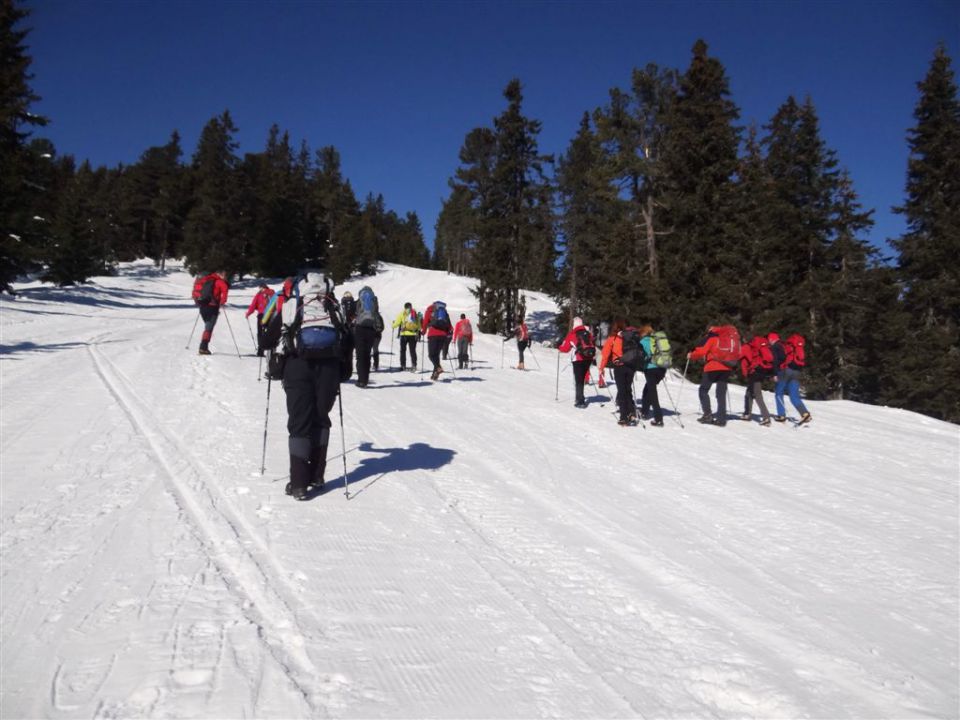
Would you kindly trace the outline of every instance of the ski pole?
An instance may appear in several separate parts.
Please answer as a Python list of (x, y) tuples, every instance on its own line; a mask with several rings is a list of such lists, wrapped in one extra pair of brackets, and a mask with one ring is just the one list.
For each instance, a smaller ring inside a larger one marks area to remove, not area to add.
[(542, 369), (538, 360), (532, 349), (532, 343), (528, 345), (527, 350), (529, 351), (531, 356), (534, 360), (538, 367), (538, 370), (542, 370)]
[(634, 412), (635, 416), (644, 430), (647, 428), (641, 414), (638, 410), (636, 403), (636, 394), (635, 389), (636, 371), (631, 379), (631, 400), (634, 408)]
[(678, 415), (680, 415), (679, 406), (679, 401), (682, 395), (683, 390), (686, 383), (686, 372), (687, 372), (690, 360), (689, 355), (688, 356), (684, 368), (682, 377), (681, 382), (681, 387), (678, 393), (677, 403), (676, 407)]
[(262, 354), (259, 358), (258, 369), (258, 382), (260, 382), (262, 377), (262, 370), (263, 358)]
[(680, 414), (676, 405), (673, 400), (671, 392), (670, 392), (668, 383), (664, 382), (664, 386), (674, 410), (673, 418), (679, 423), (681, 429), (685, 429), (681, 419), (680, 418)]
[(249, 316), (246, 316), (246, 325), (250, 334), (255, 350), (255, 351), (259, 350), (259, 346), (251, 328), (249, 324)]
[(185, 347), (185, 349), (189, 349), (197, 325), (200, 318), (199, 309), (192, 329), (189, 337), (188, 342)]
[(235, 336), (232, 330), (232, 326), (229, 320), (229, 317), (226, 312), (226, 308), (224, 305), (224, 318), (226, 319), (229, 331), (234, 342), (238, 354), (238, 358), (242, 358), (237, 341), (236, 342)]
[(559, 402), (559, 385), (560, 363), (560, 353), (558, 349), (557, 358), (556, 385), (555, 398), (555, 402)]
[(261, 470), (261, 476), (263, 476), (265, 469), (265, 457), (267, 441), (267, 433), (269, 412), (271, 383), (272, 378), (268, 376), (267, 394), (267, 398), (265, 416), (262, 457)]
[(447, 358), (454, 378), (456, 378), (457, 377), (455, 369), (454, 370), (453, 360), (448, 353), (448, 358)]
[(468, 346), (469, 357), (470, 363), (470, 368), (471, 372), (475, 370), (473, 355), (472, 348), (472, 339)]
[(420, 363), (420, 374), (423, 375), (425, 370), (425, 363), (424, 361), (426, 353), (425, 350), (425, 342), (424, 337), (425, 336), (421, 335), (420, 342), (420, 350), (421, 350), (419, 359)]
[(342, 451), (343, 469), (343, 477), (345, 494), (346, 500), (350, 499), (348, 488), (348, 483), (346, 459), (346, 454), (345, 439), (341, 388), (338, 386), (338, 399), (341, 430)]
[(392, 370), (393, 349), (394, 347), (394, 337), (392, 333), (391, 334), (390, 357), (388, 368), (388, 370)]

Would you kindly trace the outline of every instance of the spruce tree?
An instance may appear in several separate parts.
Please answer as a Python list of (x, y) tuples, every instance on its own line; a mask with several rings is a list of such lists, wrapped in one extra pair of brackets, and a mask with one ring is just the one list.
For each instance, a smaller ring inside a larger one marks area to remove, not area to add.
[(59, 196), (59, 202), (53, 222), (50, 244), (44, 251), (47, 266), (43, 278), (62, 286), (85, 282), (91, 276), (104, 271), (104, 235), (106, 226), (98, 209), (96, 200), (99, 189), (104, 180), (104, 170), (94, 171), (88, 162), (84, 162), (68, 182)]
[(960, 422), (960, 274), (957, 259), (960, 254), (960, 103), (950, 59), (942, 46), (936, 50), (927, 75), (918, 85), (920, 97), (914, 112), (915, 124), (908, 133), (909, 155), (905, 203), (894, 210), (905, 217), (908, 231), (894, 243), (899, 253), (897, 270), (902, 286), (903, 307), (909, 320), (891, 359), (891, 377), (884, 399), (953, 422)]
[(563, 330), (576, 315), (593, 322), (623, 313), (621, 298), (629, 296), (633, 284), (630, 274), (622, 271), (631, 247), (629, 243), (618, 249), (614, 242), (616, 225), (622, 208), (612, 174), (599, 138), (592, 128), (589, 114), (584, 112), (578, 132), (565, 154), (559, 160), (556, 180), (562, 213), (559, 221), (562, 256), (557, 300), (566, 317), (559, 330)]
[(708, 56), (706, 43), (699, 39), (694, 45), (692, 62), (680, 79), (678, 92), (667, 119), (668, 130), (661, 158), (666, 222), (672, 233), (661, 249), (660, 260), (665, 290), (671, 301), (665, 311), (665, 324), (680, 344), (689, 346), (708, 323), (725, 322), (739, 323), (740, 288), (747, 280), (739, 247), (729, 234), (735, 202), (733, 181), (737, 166), (740, 129), (734, 124), (740, 116), (737, 107), (729, 98), (729, 84), (724, 67), (717, 59)]
[(436, 223), (434, 253), (431, 261), (432, 267), (459, 275), (476, 275), (474, 254), (478, 238), (479, 216), (472, 203), (471, 193), (466, 186), (457, 184), (451, 181), (451, 192), (448, 198), (444, 200)]
[(30, 112), (31, 105), (40, 99), (30, 87), (29, 67), (32, 61), (24, 42), (30, 30), (17, 28), (29, 12), (17, 7), (12, 0), (0, 0), (0, 291), (10, 291), (10, 283), (31, 264), (37, 250), (36, 245), (47, 231), (34, 220), (33, 206), (44, 201), (37, 197), (47, 191), (37, 175), (46, 172), (46, 161), (52, 159), (49, 152), (38, 153), (27, 144), (31, 128), (45, 126), (47, 119)]
[(188, 214), (184, 229), (184, 254), (188, 267), (194, 272), (207, 272), (221, 270), (231, 273), (248, 271), (246, 227), (241, 210), (241, 179), (234, 135), (237, 131), (228, 110), (211, 119), (202, 131), (191, 167), (191, 178), (194, 190), (194, 203)]
[(354, 267), (354, 239), (361, 230), (359, 223), (360, 208), (349, 182), (342, 176), (340, 153), (332, 146), (326, 146), (316, 151), (315, 168), (310, 188), (313, 220), (316, 230), (307, 249), (306, 261), (309, 266), (326, 268), (337, 281), (348, 278)]

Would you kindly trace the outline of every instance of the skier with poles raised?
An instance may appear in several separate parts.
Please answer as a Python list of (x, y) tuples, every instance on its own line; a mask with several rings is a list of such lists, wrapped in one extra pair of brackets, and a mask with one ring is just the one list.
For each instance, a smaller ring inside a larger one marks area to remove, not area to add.
[(587, 404), (584, 395), (584, 384), (591, 365), (594, 363), (596, 355), (596, 346), (594, 336), (585, 325), (580, 317), (575, 317), (570, 330), (558, 347), (559, 353), (568, 353), (572, 350), (575, 350), (572, 360), (572, 364), (575, 387), (575, 408), (586, 408)]
[(192, 296), (204, 324), (204, 328), (201, 338), (198, 354), (203, 355), (210, 355), (209, 345), (214, 327), (218, 319), (221, 307), (226, 304), (229, 290), (225, 272), (219, 271), (197, 278), (194, 284)]
[[(282, 309), (284, 329), (281, 345), (282, 361), (281, 377), (286, 395), (290, 476), (285, 492), (298, 500), (307, 500), (311, 486), (322, 490), (331, 425), (330, 413), (340, 393), (340, 386), (345, 374), (343, 350), (347, 329), (340, 307), (333, 293), (334, 283), (319, 272), (309, 272), (306, 277), (306, 288), (301, 298), (294, 285), (296, 302), (284, 304)], [(346, 492), (346, 473), (344, 469), (344, 483)]]

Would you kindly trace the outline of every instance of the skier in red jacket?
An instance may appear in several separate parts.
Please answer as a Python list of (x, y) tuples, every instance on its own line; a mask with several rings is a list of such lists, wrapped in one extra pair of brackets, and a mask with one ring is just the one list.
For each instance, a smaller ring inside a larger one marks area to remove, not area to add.
[[(229, 287), (225, 278), (227, 273), (221, 271), (212, 273), (197, 280), (194, 287), (194, 299), (204, 323), (204, 327), (199, 348), (199, 355), (210, 355), (209, 345), (213, 330), (219, 315), (220, 307), (226, 305)], [(205, 290), (206, 286), (212, 288), (208, 294)]]
[(597, 353), (594, 336), (579, 317), (574, 317), (571, 329), (557, 348), (559, 352), (566, 353), (575, 350), (572, 360), (572, 364), (575, 386), (575, 407), (580, 408), (588, 407), (584, 395), (584, 386), (590, 367), (594, 362)]
[(261, 282), (258, 291), (254, 296), (245, 314), (246, 319), (256, 311), (257, 317), (257, 356), (263, 357), (264, 352), (264, 334), (266, 329), (262, 321), (264, 313), (274, 293), (274, 292), (265, 282)]
[(443, 345), (450, 331), (450, 324), (449, 315), (444, 302), (436, 301), (428, 307), (423, 317), (421, 332), (426, 335), (428, 348), (428, 356), (433, 365), (432, 380), (436, 380), (443, 371), (441, 364), (440, 357)]
[(472, 346), (473, 336), (472, 326), (465, 314), (461, 313), (460, 318), (455, 327), (453, 333), (453, 341), (457, 344), (458, 358), (458, 369), (463, 369), (467, 368), (469, 360), (469, 347)]

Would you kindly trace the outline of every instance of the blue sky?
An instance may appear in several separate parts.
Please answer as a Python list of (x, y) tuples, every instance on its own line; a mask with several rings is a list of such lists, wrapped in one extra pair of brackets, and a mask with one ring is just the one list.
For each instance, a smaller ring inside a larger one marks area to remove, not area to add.
[(490, 124), (506, 105), (501, 92), (513, 76), (524, 84), (526, 115), (542, 121), (541, 151), (563, 154), (584, 112), (604, 104), (611, 86), (628, 87), (631, 70), (651, 62), (685, 71), (695, 39), (702, 37), (726, 68), (743, 123), (765, 124), (788, 95), (811, 97), (820, 115), (822, 136), (851, 174), (864, 206), (877, 210), (871, 240), (880, 247), (905, 226), (889, 207), (902, 203), (907, 155), (906, 134), (918, 96), (915, 84), (925, 76), (937, 42), (944, 42), (956, 68), (960, 55), (960, 3), (925, 0), (902, 2), (248, 2), (214, 0), (154, 2), (33, 0), (26, 2), (34, 89), (43, 99), (33, 107), (53, 122), (39, 133), (52, 139), (60, 152), (108, 165), (134, 162), (148, 146), (165, 144), (174, 128), (180, 132), (187, 160), (206, 121), (228, 108), (237, 126), (241, 153), (262, 150), (272, 122), (315, 149), (332, 143), (341, 151), (345, 173), (361, 199), (370, 191), (383, 193), (387, 206), (402, 214), (416, 210), (432, 247), (433, 227), (464, 137), (471, 128)]

